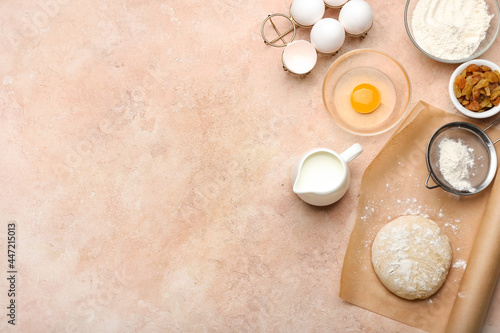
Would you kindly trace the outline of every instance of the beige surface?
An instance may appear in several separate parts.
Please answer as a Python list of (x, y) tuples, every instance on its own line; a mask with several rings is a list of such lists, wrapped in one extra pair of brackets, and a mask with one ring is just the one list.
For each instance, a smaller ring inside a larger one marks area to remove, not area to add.
[[(1, 165), (0, 244), (4, 250), (8, 221), (17, 221), (18, 331), (126, 332), (131, 331), (326, 331), (413, 332), (417, 330), (342, 301), (338, 296), (342, 263), (355, 218), (362, 173), (392, 133), (366, 139), (346, 133), (335, 124), (324, 109), (321, 98), (321, 82), (334, 57), (320, 55), (314, 72), (302, 79), (281, 70), (280, 50), (263, 45), (259, 28), (268, 13), (285, 12), (291, 3), (282, 1), (136, 1), (25, 0), (0, 2), (0, 125)], [(405, 66), (413, 84), (412, 106), (421, 99), (447, 111), (454, 112), (447, 96), (447, 81), (455, 66), (433, 62), (417, 52), (404, 31), (402, 1), (371, 1), (375, 14), (374, 26), (365, 39), (347, 38), (339, 54), (357, 48), (374, 48), (388, 52)], [(291, 190), (289, 174), (292, 163), (303, 152), (320, 145), (341, 152), (355, 142), (362, 144), (366, 151), (351, 163), (352, 186), (341, 202), (321, 210), (304, 204)], [(496, 292), (484, 326), (486, 332), (500, 330), (500, 293)], [(496, 45), (482, 57), (500, 63), (500, 46)], [(0, 278), (0, 302), (6, 306), (7, 280)], [(7, 328), (7, 316), (0, 320), (0, 331)], [(7, 255), (0, 269), (7, 276)], [(327, 10), (327, 15), (337, 17), (337, 10)], [(301, 29), (298, 34), (307, 39), (307, 31)]]

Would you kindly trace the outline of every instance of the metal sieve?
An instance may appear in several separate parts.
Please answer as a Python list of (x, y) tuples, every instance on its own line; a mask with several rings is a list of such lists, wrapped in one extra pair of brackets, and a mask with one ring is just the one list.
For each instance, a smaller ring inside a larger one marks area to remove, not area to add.
[[(465, 122), (454, 122), (444, 125), (435, 132), (428, 143), (426, 154), (427, 165), (429, 173), (425, 182), (425, 186), (429, 189), (440, 187), (447, 191), (455, 194), (464, 196), (471, 195), (478, 193), (487, 187), (491, 182), (495, 176), (497, 168), (497, 155), (494, 146), (500, 139), (493, 142), (485, 132), (492, 126), (498, 122), (500, 117), (483, 130), (472, 124)], [(469, 176), (466, 180), (471, 184), (470, 188), (466, 189), (460, 189), (455, 187), (446, 180), (440, 168), (440, 143), (445, 139), (450, 139), (459, 142), (468, 147), (471, 156), (473, 161), (469, 170)], [(430, 187), (429, 180), (431, 176), (436, 185)]]

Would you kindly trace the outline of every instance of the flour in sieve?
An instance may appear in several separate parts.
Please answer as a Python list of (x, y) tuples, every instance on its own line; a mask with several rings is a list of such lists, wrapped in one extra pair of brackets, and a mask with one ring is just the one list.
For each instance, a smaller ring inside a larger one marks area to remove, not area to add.
[(472, 55), (486, 36), (486, 34), (493, 16), (488, 13), (488, 7), (484, 0), (419, 0), (413, 13), (412, 22), (412, 28), (415, 39), (421, 48), (430, 54), (441, 59), (452, 60), (457, 60), (466, 58)]
[(455, 189), (459, 191), (464, 191), (473, 192), (474, 189), (469, 180), (470, 174), (470, 169), (474, 167), (474, 160), (473, 149), (462, 143), (460, 140), (456, 141), (451, 139), (446, 138), (441, 140), (438, 146), (439, 150), (439, 169), (444, 179)]

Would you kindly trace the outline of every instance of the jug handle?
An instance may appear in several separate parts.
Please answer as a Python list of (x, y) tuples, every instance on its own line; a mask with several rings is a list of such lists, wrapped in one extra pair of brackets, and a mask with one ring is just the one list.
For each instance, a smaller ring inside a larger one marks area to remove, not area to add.
[(350, 147), (342, 153), (340, 155), (343, 160), (347, 163), (348, 163), (361, 154), (363, 150), (362, 146), (358, 143), (356, 143)]

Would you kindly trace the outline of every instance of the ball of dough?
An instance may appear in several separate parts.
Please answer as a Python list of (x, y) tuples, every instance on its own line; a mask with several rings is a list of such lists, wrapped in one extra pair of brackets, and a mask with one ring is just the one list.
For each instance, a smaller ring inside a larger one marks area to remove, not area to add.
[(452, 261), (452, 252), (449, 240), (436, 223), (426, 218), (419, 216), (402, 216), (385, 225), (377, 234), (372, 245), (372, 264), (377, 275), (385, 287), (398, 296), (410, 300), (427, 298), (436, 293), (445, 281)]

